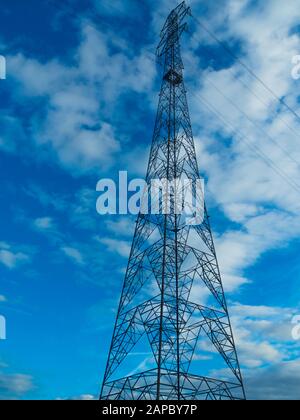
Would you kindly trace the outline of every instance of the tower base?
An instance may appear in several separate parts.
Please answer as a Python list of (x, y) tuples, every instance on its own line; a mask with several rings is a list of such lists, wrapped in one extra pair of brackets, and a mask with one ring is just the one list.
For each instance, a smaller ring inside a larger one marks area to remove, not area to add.
[[(234, 383), (183, 373), (180, 376), (180, 400), (244, 400), (242, 385), (238, 383)], [(157, 386), (158, 370), (154, 369), (145, 372), (113, 381), (106, 384), (103, 389), (101, 400), (156, 400), (157, 396)], [(165, 401), (178, 400), (178, 376), (176, 371), (162, 371), (161, 375), (160, 394), (160, 399)]]

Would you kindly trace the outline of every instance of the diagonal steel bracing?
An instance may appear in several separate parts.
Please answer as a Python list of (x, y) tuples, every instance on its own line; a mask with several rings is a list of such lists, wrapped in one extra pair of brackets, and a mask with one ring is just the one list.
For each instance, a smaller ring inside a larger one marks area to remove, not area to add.
[[(208, 215), (202, 191), (203, 221), (199, 224), (189, 224), (184, 216), (175, 212), (168, 214), (140, 214), (138, 217), (122, 293), (102, 387), (101, 399), (137, 399), (186, 400), (197, 399), (212, 400), (245, 398), (243, 383), (233, 337)], [(199, 174), (183, 76), (183, 66), (180, 51), (180, 36), (186, 27), (185, 18), (191, 12), (184, 2), (170, 13), (163, 28), (157, 55), (164, 60), (164, 71), (154, 132), (146, 179), (148, 185), (155, 179), (170, 181), (187, 179), (198, 180)], [(129, 356), (142, 341), (147, 348), (154, 368), (136, 373), (125, 372)], [(159, 201), (159, 190), (156, 197)], [(218, 358), (215, 365), (214, 358)]]

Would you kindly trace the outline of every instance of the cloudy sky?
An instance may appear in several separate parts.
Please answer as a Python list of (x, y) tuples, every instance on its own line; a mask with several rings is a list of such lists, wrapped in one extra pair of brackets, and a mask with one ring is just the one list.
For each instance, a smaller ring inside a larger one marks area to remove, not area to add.
[[(161, 73), (154, 55), (161, 27), (167, 14), (177, 3), (172, 0), (67, 0), (63, 3), (56, 0), (10, 0), (3, 3), (0, 12), (0, 53), (7, 59), (7, 80), (0, 80), (1, 102), (0, 137), (1, 197), (0, 218), (0, 312), (7, 320), (7, 341), (0, 341), (0, 398), (23, 399), (90, 398), (99, 392), (117, 305), (133, 231), (133, 220), (127, 216), (109, 218), (96, 215), (96, 182), (103, 177), (117, 178), (119, 170), (129, 170), (129, 177), (144, 176), (155, 116)], [(189, 1), (194, 15), (189, 20), (189, 32), (183, 36), (182, 45), (187, 89), (200, 169), (207, 182), (206, 194), (245, 383), (248, 399), (300, 398), (299, 342), (292, 338), (293, 317), (300, 314), (299, 276), (300, 192), (300, 111), (298, 96), (300, 81), (292, 78), (292, 58), (300, 52), (300, 0), (220, 0), (216, 1)]]

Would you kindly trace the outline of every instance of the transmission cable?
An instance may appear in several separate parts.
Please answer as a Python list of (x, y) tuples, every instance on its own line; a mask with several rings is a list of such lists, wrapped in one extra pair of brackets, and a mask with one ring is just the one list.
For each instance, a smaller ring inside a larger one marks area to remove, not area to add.
[(200, 99), (201, 103), (212, 113), (221, 121), (230, 128), (233, 133), (233, 135), (238, 134), (248, 147), (250, 147), (256, 154), (258, 156), (274, 171), (293, 188), (296, 192), (300, 193), (300, 186), (296, 183), (284, 172), (279, 168), (277, 164), (256, 146), (251, 142), (250, 138), (239, 130), (235, 128), (232, 124), (228, 122), (224, 116), (211, 104), (201, 95), (198, 93), (190, 92), (194, 97)]
[(194, 15), (193, 17), (195, 20), (208, 35), (216, 42), (221, 45), (223, 49), (227, 51), (227, 53), (239, 63), (242, 67), (246, 69), (248, 73), (260, 83), (276, 100), (291, 112), (295, 116), (298, 121), (300, 121), (300, 117), (298, 113), (294, 110), (281, 98), (252, 70), (249, 66), (238, 57), (236, 55), (226, 44), (222, 41), (209, 29), (197, 18)]
[[(226, 71), (228, 71), (233, 75), (234, 79), (242, 85), (246, 89), (263, 105), (268, 109), (269, 108), (269, 104), (262, 99), (255, 91), (248, 86), (246, 82), (244, 82), (242, 78), (238, 76), (232, 68), (226, 68)], [(298, 138), (299, 138), (299, 133), (283, 118), (282, 118), (280, 114), (275, 111), (273, 111), (273, 116), (280, 121), (289, 128), (290, 131)], [(195, 36), (195, 34), (191, 34), (192, 39), (194, 39), (198, 42), (201, 43), (200, 39)], [(202, 44), (201, 47), (205, 49), (209, 54), (211, 53), (208, 47)]]
[(211, 84), (218, 93), (236, 109), (253, 125), (258, 129), (275, 145), (292, 161), (298, 166), (300, 166), (300, 162), (298, 161), (284, 148), (273, 138), (259, 125), (248, 116), (232, 99), (225, 95), (217, 85), (208, 78), (206, 80)]

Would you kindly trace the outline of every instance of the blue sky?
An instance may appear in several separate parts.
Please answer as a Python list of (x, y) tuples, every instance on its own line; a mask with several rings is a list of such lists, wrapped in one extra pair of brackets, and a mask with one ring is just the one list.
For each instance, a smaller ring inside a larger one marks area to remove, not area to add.
[[(0, 398), (43, 399), (68, 398), (88, 398), (99, 393), (117, 305), (133, 231), (133, 220), (128, 216), (105, 218), (96, 214), (96, 184), (99, 179), (108, 176), (116, 179), (120, 170), (128, 170), (131, 177), (144, 176), (152, 134), (161, 75), (154, 54), (163, 20), (176, 2), (168, 1), (69, 0), (63, 4), (55, 1), (14, 0), (5, 2), (0, 11), (0, 53), (7, 58), (7, 80), (0, 80), (1, 102), (0, 138), (1, 196), (0, 216), (0, 314), (7, 319), (7, 341), (0, 341)], [(300, 131), (299, 121), (267, 91), (191, 18), (188, 33), (183, 36), (183, 54), (189, 102), (201, 174), (207, 179), (207, 198), (220, 263), (249, 398), (276, 398), (299, 397), (300, 377), (299, 343), (291, 337), (293, 315), (300, 314), (299, 215), (299, 174), (300, 150), (297, 136)], [(283, 6), (281, 1), (222, 0), (215, 5), (207, 1), (190, 1), (194, 16), (200, 19), (280, 97), (300, 114), (298, 96), (299, 82), (291, 78), (291, 57), (300, 53), (299, 30), (300, 14), (297, 0), (291, 0)], [(203, 98), (210, 103), (229, 125), (225, 125), (203, 102)]]

